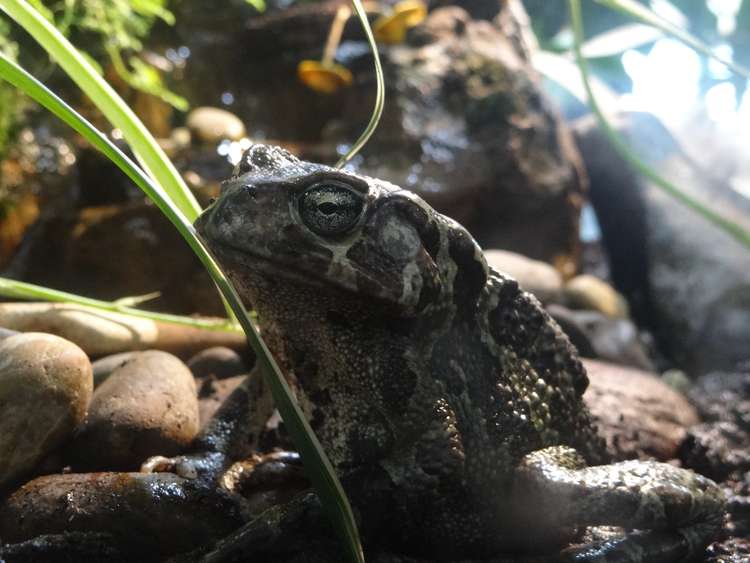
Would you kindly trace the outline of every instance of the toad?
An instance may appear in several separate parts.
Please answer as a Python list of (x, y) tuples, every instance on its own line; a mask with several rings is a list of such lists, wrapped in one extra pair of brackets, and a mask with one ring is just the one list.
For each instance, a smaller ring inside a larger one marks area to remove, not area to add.
[[(295, 386), (300, 404), (323, 445), (360, 518), (366, 545), (388, 546), (398, 552), (436, 561), (558, 551), (590, 526), (616, 526), (637, 531), (613, 540), (562, 551), (555, 560), (641, 562), (684, 561), (701, 553), (723, 524), (724, 496), (712, 481), (688, 470), (657, 462), (631, 461), (608, 464), (604, 445), (581, 398), (589, 380), (572, 344), (533, 296), (521, 290), (513, 279), (489, 268), (478, 245), (461, 225), (432, 209), (416, 195), (387, 182), (300, 160), (278, 147), (255, 145), (247, 150), (216, 202), (197, 220), (196, 227), (245, 299), (256, 308), (268, 343)], [(276, 520), (286, 518), (281, 507)]]

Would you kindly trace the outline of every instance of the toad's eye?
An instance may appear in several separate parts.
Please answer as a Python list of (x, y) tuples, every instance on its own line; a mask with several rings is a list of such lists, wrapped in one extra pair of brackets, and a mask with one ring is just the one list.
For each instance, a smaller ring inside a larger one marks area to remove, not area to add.
[(345, 234), (354, 227), (361, 215), (364, 207), (364, 197), (345, 185), (337, 182), (327, 181), (310, 186), (299, 196), (298, 205), (299, 213), (305, 225), (316, 234), (323, 236), (331, 236)]

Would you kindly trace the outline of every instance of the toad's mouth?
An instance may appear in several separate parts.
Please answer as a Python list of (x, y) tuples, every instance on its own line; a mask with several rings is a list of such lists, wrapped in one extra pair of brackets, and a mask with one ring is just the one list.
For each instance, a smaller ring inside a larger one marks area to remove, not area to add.
[[(331, 263), (330, 259), (318, 258), (317, 262), (320, 268), (303, 268), (290, 261), (278, 260), (263, 254), (250, 251), (222, 242), (214, 241), (210, 243), (204, 240), (221, 265), (231, 277), (241, 278), (244, 271), (253, 272), (263, 277), (273, 280), (283, 279), (296, 284), (329, 290), (333, 289), (356, 297), (359, 293), (356, 279), (352, 279), (353, 274), (349, 276), (343, 275), (336, 277), (331, 276), (329, 270)], [(323, 275), (319, 272), (328, 272)]]

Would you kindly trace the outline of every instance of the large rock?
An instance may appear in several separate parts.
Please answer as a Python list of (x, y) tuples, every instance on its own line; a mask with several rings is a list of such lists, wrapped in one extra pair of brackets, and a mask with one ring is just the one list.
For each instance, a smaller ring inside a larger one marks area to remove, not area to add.
[[(484, 247), (500, 247), (553, 264), (566, 275), (574, 273), (578, 256), (578, 222), (585, 182), (571, 136), (542, 91), (529, 56), (535, 45), (527, 32), (528, 22), (519, 1), (484, 2), (470, 13), (455, 5), (433, 10), (423, 24), (412, 31), (405, 44), (383, 50), (390, 91), (383, 124), (364, 153), (363, 170), (415, 191), (440, 211), (461, 222)], [(352, 124), (362, 121), (349, 104), (342, 117)]]
[(156, 455), (174, 455), (191, 442), (199, 430), (199, 416), (195, 384), (191, 371), (177, 358), (162, 351), (147, 351), (134, 354), (112, 373), (96, 390), (93, 396), (88, 417), (76, 438), (72, 461), (76, 467), (103, 469), (137, 469), (146, 458)]
[[(506, 248), (553, 264), (567, 275), (574, 271), (578, 255), (578, 218), (585, 181), (571, 136), (542, 91), (540, 81), (530, 61), (534, 44), (527, 32), (527, 21), (520, 0), (480, 0), (431, 10), (426, 22), (410, 31), (405, 44), (379, 47), (386, 75), (387, 101), (379, 129), (352, 165), (359, 170), (416, 191), (432, 205), (465, 225), (483, 246)], [(192, 64), (202, 59), (192, 54), (185, 69), (186, 84), (200, 104), (216, 104), (224, 92), (245, 92), (249, 95), (235, 96), (231, 109), (248, 125), (250, 137), (283, 140), (292, 151), (306, 158), (334, 163), (340, 155), (337, 150), (353, 143), (370, 117), (375, 89), (372, 58), (357, 18), (351, 18), (344, 30), (344, 41), (336, 56), (354, 75), (353, 85), (327, 97), (308, 89), (296, 79), (299, 60), (319, 58), (338, 0), (310, 4), (298, 3), (283, 11), (270, 11), (247, 22), (244, 29), (229, 22), (205, 54), (216, 59), (217, 65)], [(180, 38), (195, 54), (206, 48), (197, 35), (187, 32)]]
[(583, 396), (595, 419), (600, 431), (607, 443), (608, 450), (614, 459), (653, 458), (666, 461), (676, 457), (680, 446), (687, 434), (687, 428), (698, 423), (697, 413), (684, 396), (668, 386), (654, 374), (592, 360), (583, 360), (591, 383)]
[[(616, 286), (628, 297), (635, 319), (650, 327), (664, 352), (683, 369), (691, 373), (704, 373), (710, 370), (734, 367), (737, 363), (750, 357), (750, 250), (724, 230), (653, 184), (636, 175), (615, 151), (590, 119), (576, 125), (577, 136), (591, 182), (591, 198), (603, 231), (603, 239), (611, 259), (611, 271)], [(627, 136), (640, 157), (702, 205), (729, 218), (750, 232), (750, 202), (713, 174), (700, 153), (699, 160), (691, 158), (655, 119), (644, 114), (628, 114), (618, 121), (619, 129)], [(705, 146), (706, 159), (713, 149)]]
[(53, 335), (38, 333), (25, 333), (11, 336), (0, 341), (0, 489), (31, 471), (44, 457), (64, 442), (83, 419), (91, 397), (93, 385), (91, 364), (85, 353), (73, 343)]
[[(151, 561), (156, 554), (160, 561), (168, 554), (187, 551), (206, 543), (212, 543), (238, 527), (244, 520), (238, 502), (220, 488), (213, 489), (197, 487), (176, 475), (167, 473), (144, 474), (138, 473), (93, 473), (85, 474), (52, 475), (35, 479), (14, 492), (0, 507), (0, 535), (5, 543), (17, 543), (43, 535), (82, 532), (107, 534), (115, 546), (130, 554), (129, 561)], [(76, 559), (60, 559), (71, 562)]]

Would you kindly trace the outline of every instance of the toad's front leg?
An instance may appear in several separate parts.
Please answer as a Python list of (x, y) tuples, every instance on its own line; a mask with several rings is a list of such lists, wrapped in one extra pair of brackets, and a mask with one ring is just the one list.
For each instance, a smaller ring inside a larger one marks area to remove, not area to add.
[(721, 529), (725, 512), (725, 497), (714, 482), (691, 471), (656, 462), (629, 461), (608, 465), (588, 467), (578, 453), (571, 448), (558, 446), (536, 451), (524, 457), (517, 469), (513, 493), (522, 511), (535, 525), (548, 527), (609, 525), (648, 531), (643, 533), (629, 535), (620, 540), (568, 550), (563, 561), (610, 563), (663, 563), (688, 561), (700, 555)]
[(215, 483), (233, 461), (245, 458), (255, 450), (261, 432), (273, 411), (273, 400), (269, 389), (259, 370), (255, 369), (230, 395), (193, 441), (186, 454), (172, 458), (167, 458), (159, 456), (151, 458), (144, 463), (141, 470), (145, 472), (172, 471), (186, 478), (197, 479), (208, 484)]

